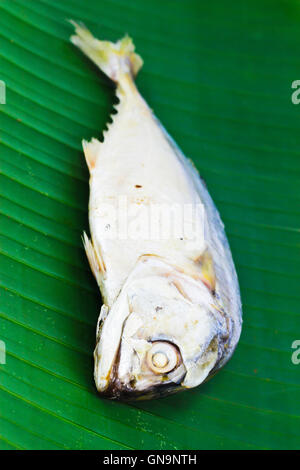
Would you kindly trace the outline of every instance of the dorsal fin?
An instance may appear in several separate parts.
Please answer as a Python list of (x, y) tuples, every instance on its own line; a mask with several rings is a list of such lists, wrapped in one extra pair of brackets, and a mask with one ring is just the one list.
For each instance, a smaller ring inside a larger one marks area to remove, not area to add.
[(91, 138), (93, 139), (89, 142), (85, 140), (82, 141), (82, 144), (86, 161), (89, 169), (90, 174), (92, 172), (96, 164), (97, 158), (99, 154), (101, 145), (100, 141), (94, 138)]

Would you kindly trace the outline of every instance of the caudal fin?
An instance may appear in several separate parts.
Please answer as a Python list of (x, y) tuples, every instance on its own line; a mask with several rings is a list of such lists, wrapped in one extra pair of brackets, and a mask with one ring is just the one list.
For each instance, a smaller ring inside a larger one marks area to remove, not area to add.
[(127, 35), (123, 38), (115, 43), (107, 41), (103, 41), (96, 39), (86, 27), (82, 24), (78, 24), (70, 19), (70, 21), (75, 28), (75, 33), (77, 34), (71, 36), (72, 43), (78, 47), (113, 81), (120, 82), (124, 76), (128, 75), (135, 76), (143, 64), (143, 61), (139, 55), (134, 52), (135, 48), (132, 39)]

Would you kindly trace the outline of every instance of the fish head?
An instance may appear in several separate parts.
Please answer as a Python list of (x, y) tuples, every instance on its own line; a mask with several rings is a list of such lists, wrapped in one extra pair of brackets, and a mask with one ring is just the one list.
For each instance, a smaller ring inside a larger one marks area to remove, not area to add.
[(195, 387), (205, 380), (216, 367), (224, 352), (224, 346), (228, 338), (228, 322), (223, 312), (215, 307), (213, 296), (205, 284), (197, 282), (187, 276), (177, 273), (170, 267), (161, 262), (161, 266), (157, 260), (148, 260), (147, 270), (139, 270), (138, 275), (132, 277), (123, 289), (104, 322), (95, 351), (95, 380), (99, 392), (111, 398), (126, 399), (151, 398), (166, 395), (182, 389)]

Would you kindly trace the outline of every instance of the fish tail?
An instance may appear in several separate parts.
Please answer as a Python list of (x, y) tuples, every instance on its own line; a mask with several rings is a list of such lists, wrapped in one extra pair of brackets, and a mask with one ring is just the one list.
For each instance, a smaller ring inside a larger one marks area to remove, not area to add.
[(113, 81), (120, 83), (125, 76), (128, 80), (128, 76), (134, 78), (143, 64), (143, 61), (139, 55), (134, 52), (135, 48), (134, 44), (131, 38), (127, 35), (115, 43), (107, 41), (103, 41), (96, 39), (86, 27), (82, 24), (78, 24), (70, 19), (70, 21), (75, 28), (75, 33), (77, 34), (71, 36), (71, 42), (78, 47)]

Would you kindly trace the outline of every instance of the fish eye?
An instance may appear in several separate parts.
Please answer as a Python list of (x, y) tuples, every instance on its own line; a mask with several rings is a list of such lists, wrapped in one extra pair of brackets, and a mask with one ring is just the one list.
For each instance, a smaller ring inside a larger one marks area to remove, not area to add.
[(177, 347), (165, 341), (157, 341), (152, 343), (152, 346), (148, 352), (146, 360), (148, 367), (156, 374), (163, 374), (171, 372), (180, 362), (180, 354)]

